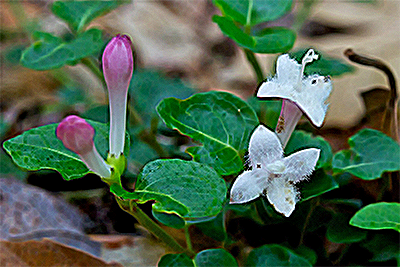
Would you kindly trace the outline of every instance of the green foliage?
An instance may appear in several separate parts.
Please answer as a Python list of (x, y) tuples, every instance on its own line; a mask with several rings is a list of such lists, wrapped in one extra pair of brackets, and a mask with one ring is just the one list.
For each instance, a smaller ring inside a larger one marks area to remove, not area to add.
[(104, 44), (101, 31), (97, 29), (89, 29), (89, 30), (78, 35), (76, 38), (69, 42), (65, 42), (61, 39), (49, 33), (43, 32), (35, 32), (33, 35), (35, 42), (23, 52), (20, 61), (22, 65), (28, 68), (36, 70), (45, 70), (58, 68), (64, 66), (65, 64), (74, 65), (84, 58), (99, 52)]
[(393, 259), (397, 261), (397, 266), (399, 266), (400, 262), (399, 240), (398, 235), (394, 235), (390, 232), (384, 231), (375, 232), (370, 239), (362, 243), (362, 247), (368, 249), (373, 255), (369, 262), (383, 262), (388, 261)]
[(295, 253), (291, 250), (285, 247), (274, 244), (269, 245), (264, 245), (251, 251), (247, 259), (246, 265), (249, 266), (294, 266), (312, 266), (308, 260), (302, 257)]
[[(352, 66), (346, 63), (340, 59), (330, 57), (319, 51), (315, 50), (315, 52), (319, 55), (319, 59), (307, 64), (305, 68), (305, 75), (311, 75), (317, 73), (324, 76), (338, 76), (347, 73), (353, 72), (355, 68)], [(304, 48), (306, 49), (302, 49), (289, 53), (290, 57), (296, 59), (301, 65), (301, 60), (306, 53), (310, 48)]]
[(195, 267), (193, 260), (190, 259), (186, 254), (182, 253), (183, 254), (169, 254), (163, 255), (158, 263), (158, 266), (161, 267)]
[(223, 249), (209, 249), (201, 251), (197, 254), (194, 260), (197, 267), (221, 266), (227, 266), (231, 267), (238, 266), (238, 265), (235, 259), (230, 253)]
[(367, 231), (354, 227), (349, 225), (350, 216), (346, 216), (346, 215), (338, 212), (333, 218), (329, 224), (327, 231), (327, 238), (331, 241), (337, 243), (351, 243), (358, 242), (366, 238), (367, 234)]
[(259, 32), (254, 35), (250, 35), (246, 33), (242, 29), (237, 26), (233, 20), (227, 17), (213, 16), (213, 21), (217, 23), (223, 33), (227, 36), (235, 41), (239, 45), (244, 48), (246, 48), (256, 53), (277, 53), (286, 52), (292, 48), (294, 44), (296, 37), (295, 33), (291, 30), (286, 28), (280, 27), (276, 27), (266, 28)]
[(339, 188), (339, 186), (332, 176), (327, 174), (322, 170), (316, 170), (311, 176), (308, 182), (304, 182), (300, 184), (301, 188), (301, 194), (302, 198), (301, 201), (305, 201), (314, 197), (318, 196), (335, 189)]
[(400, 151), (400, 146), (392, 139), (381, 132), (371, 129), (365, 129), (361, 130), (353, 136), (349, 138), (348, 142), (350, 146), (350, 150), (344, 150), (340, 151), (334, 155), (332, 163), (333, 170), (336, 172), (348, 172), (364, 180), (371, 180), (379, 178), (385, 172), (396, 171), (400, 170), (400, 163), (399, 159)]
[(350, 224), (357, 227), (365, 229), (377, 230), (382, 229), (392, 229), (400, 232), (400, 203), (391, 203), (381, 202), (368, 205), (357, 212), (350, 220)]
[(224, 175), (234, 174), (240, 172), (243, 167), (242, 159), (248, 145), (249, 138), (251, 133), (258, 124), (258, 119), (253, 109), (246, 102), (228, 92), (215, 92), (199, 93), (185, 100), (181, 100), (174, 98), (163, 99), (157, 107), (157, 111), (168, 127), (176, 129), (183, 134), (192, 138), (196, 141), (201, 142), (203, 146), (196, 146), (188, 148), (187, 151), (192, 156), (195, 161), (208, 164), (214, 168), (219, 174)]
[(55, 1), (52, 6), (51, 9), (54, 14), (65, 21), (69, 24), (70, 28), (76, 32), (80, 32), (95, 18), (105, 14), (114, 9), (118, 6), (121, 1)]
[(224, 242), (227, 238), (227, 234), (224, 219), (224, 211), (221, 211), (215, 218), (211, 220), (206, 222), (198, 223), (196, 225), (204, 234), (218, 241)]
[[(220, 9), (225, 16), (229, 17), (239, 23), (243, 25), (255, 25), (261, 23), (275, 20), (279, 18), (288, 12), (289, 12), (292, 6), (292, 0), (213, 0), (214, 4)], [(246, 21), (250, 10), (250, 21)]]

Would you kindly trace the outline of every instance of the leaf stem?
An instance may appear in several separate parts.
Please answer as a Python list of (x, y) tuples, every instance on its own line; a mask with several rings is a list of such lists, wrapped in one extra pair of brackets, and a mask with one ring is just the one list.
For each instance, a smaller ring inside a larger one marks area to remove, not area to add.
[(186, 223), (184, 228), (186, 241), (188, 251), (193, 252), (191, 253), (195, 254), (193, 250), (192, 244), (189, 231), (189, 225), (187, 224)]
[(258, 84), (262, 83), (264, 79), (264, 75), (259, 64), (255, 55), (251, 50), (244, 48), (244, 51), (248, 60), (251, 64), (256, 74), (257, 78), (257, 82)]
[(116, 196), (117, 202), (121, 209), (130, 214), (144, 227), (149, 231), (155, 236), (164, 242), (172, 249), (176, 252), (182, 253), (186, 253), (189, 257), (193, 257), (195, 255), (194, 252), (184, 248), (173, 238), (167, 233), (157, 224), (144, 213), (137, 205), (135, 201), (131, 200), (124, 200)]

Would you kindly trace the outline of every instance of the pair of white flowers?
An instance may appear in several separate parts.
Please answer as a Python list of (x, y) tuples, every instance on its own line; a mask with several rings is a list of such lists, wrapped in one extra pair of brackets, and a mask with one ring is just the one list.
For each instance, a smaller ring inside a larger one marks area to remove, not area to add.
[(263, 83), (258, 90), (257, 97), (264, 98), (283, 98), (282, 110), (274, 133), (263, 125), (258, 126), (253, 133), (249, 142), (248, 157), (250, 170), (244, 171), (235, 181), (231, 189), (230, 204), (239, 204), (248, 202), (257, 198), (261, 195), (265, 196), (278, 212), (289, 217), (295, 208), (295, 204), (299, 199), (299, 194), (295, 184), (308, 178), (312, 173), (317, 163), (321, 151), (316, 148), (306, 149), (295, 153), (287, 157), (283, 157), (283, 150), (303, 112), (317, 128), (322, 125), (328, 106), (325, 102), (330, 93), (332, 86), (330, 78), (322, 76), (316, 74), (304, 77), (304, 69), (306, 64), (319, 58), (311, 48), (303, 58), (301, 65), (287, 55), (282, 55), (277, 59), (276, 76)]

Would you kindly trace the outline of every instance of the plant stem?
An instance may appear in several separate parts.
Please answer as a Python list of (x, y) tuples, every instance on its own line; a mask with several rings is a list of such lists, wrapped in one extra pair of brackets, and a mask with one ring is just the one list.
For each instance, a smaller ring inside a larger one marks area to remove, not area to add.
[(144, 227), (155, 236), (164, 242), (172, 249), (176, 252), (182, 253), (186, 253), (189, 257), (193, 257), (195, 255), (193, 251), (184, 248), (173, 238), (167, 233), (157, 224), (144, 213), (137, 205), (135, 201), (131, 200), (123, 200), (118, 197), (116, 197), (117, 202), (121, 208), (121, 209), (130, 214)]
[(244, 48), (244, 51), (248, 60), (251, 64), (256, 74), (257, 78), (257, 82), (258, 84), (262, 83), (264, 79), (264, 75), (259, 64), (255, 55), (251, 50)]
[[(82, 64), (84, 64), (97, 78), (101, 81), (103, 85), (105, 85), (105, 82), (103, 74), (100, 70), (97, 63), (95, 63), (94, 59), (90, 57), (86, 57), (86, 58), (81, 59)], [(104, 86), (103, 86), (103, 88), (107, 88)]]
[(188, 251), (193, 252), (191, 253), (195, 254), (193, 250), (192, 244), (189, 231), (189, 225), (187, 224), (185, 224), (184, 231), (185, 231), (185, 235), (187, 246)]

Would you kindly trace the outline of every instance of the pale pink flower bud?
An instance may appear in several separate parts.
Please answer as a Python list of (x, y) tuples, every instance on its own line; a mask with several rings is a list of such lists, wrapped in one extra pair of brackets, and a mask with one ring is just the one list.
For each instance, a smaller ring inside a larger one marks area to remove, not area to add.
[(127, 94), (133, 71), (133, 57), (130, 38), (127, 35), (118, 35), (109, 42), (104, 51), (102, 59), (104, 76), (109, 92), (110, 118), (110, 136), (109, 140), (110, 144), (110, 154), (118, 157), (123, 153), (125, 137), (126, 121)]
[(63, 119), (58, 126), (56, 130), (56, 134), (57, 138), (61, 140), (65, 147), (79, 155), (82, 160), (87, 166), (90, 170), (96, 173), (102, 177), (107, 178), (111, 176), (111, 169), (110, 167), (99, 154), (94, 145), (94, 141), (93, 141), (95, 132), (94, 128), (83, 119), (75, 115), (71, 115)]

